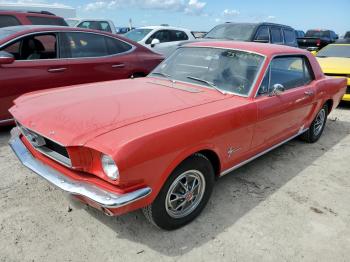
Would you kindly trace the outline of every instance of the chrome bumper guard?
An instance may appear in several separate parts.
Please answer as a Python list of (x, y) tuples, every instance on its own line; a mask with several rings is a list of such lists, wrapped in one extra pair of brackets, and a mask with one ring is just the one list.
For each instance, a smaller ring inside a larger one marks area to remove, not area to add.
[(11, 137), (9, 144), (12, 149), (20, 160), (22, 164), (38, 175), (47, 180), (59, 188), (73, 195), (79, 195), (90, 199), (105, 208), (116, 208), (124, 206), (145, 197), (151, 193), (151, 188), (149, 187), (142, 188), (125, 194), (116, 194), (97, 187), (89, 183), (74, 180), (62, 174), (56, 170), (34, 158), (33, 156), (20, 139), (20, 132), (17, 127), (11, 130)]

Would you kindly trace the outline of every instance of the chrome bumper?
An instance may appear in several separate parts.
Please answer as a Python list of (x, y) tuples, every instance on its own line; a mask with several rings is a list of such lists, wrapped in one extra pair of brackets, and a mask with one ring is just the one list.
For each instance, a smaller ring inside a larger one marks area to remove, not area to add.
[(143, 188), (124, 194), (116, 194), (97, 187), (89, 183), (77, 181), (71, 179), (45, 164), (36, 159), (25, 146), (19, 137), (20, 133), (17, 127), (11, 130), (11, 138), (9, 142), (10, 146), (17, 156), (22, 164), (38, 175), (47, 180), (59, 188), (73, 195), (79, 195), (90, 199), (105, 208), (118, 208), (145, 197), (151, 193), (151, 188), (147, 187)]

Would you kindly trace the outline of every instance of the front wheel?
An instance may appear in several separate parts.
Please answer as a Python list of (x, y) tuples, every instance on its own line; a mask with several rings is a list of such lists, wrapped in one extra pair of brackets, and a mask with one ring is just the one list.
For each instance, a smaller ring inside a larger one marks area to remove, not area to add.
[(309, 129), (303, 134), (301, 136), (302, 139), (309, 143), (313, 143), (317, 141), (321, 136), (323, 132), (324, 128), (326, 124), (328, 113), (328, 106), (325, 104), (320, 110), (311, 124)]
[(153, 224), (163, 229), (168, 230), (176, 229), (190, 222), (198, 216), (207, 203), (212, 191), (214, 183), (214, 170), (209, 160), (203, 154), (195, 154), (184, 161), (175, 169), (166, 182), (158, 195), (152, 204), (144, 208), (143, 211), (146, 218)]

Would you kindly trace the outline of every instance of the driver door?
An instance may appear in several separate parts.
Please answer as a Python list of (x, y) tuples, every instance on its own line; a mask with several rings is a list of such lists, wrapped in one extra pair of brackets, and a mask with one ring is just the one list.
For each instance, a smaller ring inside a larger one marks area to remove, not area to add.
[[(257, 95), (256, 102), (258, 113), (258, 117), (252, 144), (252, 148), (260, 150), (267, 148), (288, 138), (307, 128), (306, 124), (306, 120), (315, 108), (315, 88), (313, 82), (314, 77), (310, 66), (307, 59), (303, 56), (280, 56), (274, 58), (271, 62)], [(277, 94), (273, 94), (273, 90), (276, 84), (282, 85), (285, 90)]]

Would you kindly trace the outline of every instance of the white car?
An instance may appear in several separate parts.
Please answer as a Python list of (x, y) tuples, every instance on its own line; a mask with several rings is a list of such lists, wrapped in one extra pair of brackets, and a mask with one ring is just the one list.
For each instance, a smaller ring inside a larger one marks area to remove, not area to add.
[(111, 20), (99, 19), (86, 19), (72, 18), (68, 18), (70, 19), (65, 19), (67, 23), (70, 27), (76, 27), (90, 29), (102, 31), (111, 33), (116, 34), (116, 29), (114, 24)]
[(124, 35), (126, 37), (155, 51), (156, 52), (167, 56), (175, 50), (179, 45), (186, 41), (191, 41), (195, 40), (195, 38), (190, 30), (186, 29), (167, 26), (148, 26), (134, 29)]

